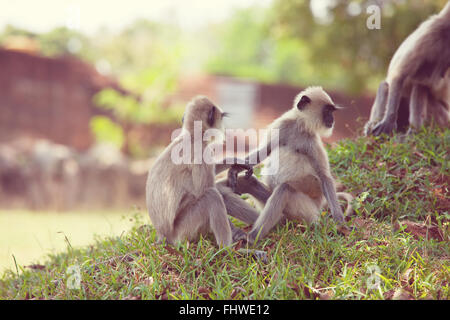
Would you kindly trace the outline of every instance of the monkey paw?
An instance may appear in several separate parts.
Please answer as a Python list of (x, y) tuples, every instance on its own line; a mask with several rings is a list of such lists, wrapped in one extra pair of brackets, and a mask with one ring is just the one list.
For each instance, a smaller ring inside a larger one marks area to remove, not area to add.
[(237, 177), (239, 170), (233, 167), (229, 169), (227, 179), (227, 186), (232, 189), (233, 192), (236, 193), (237, 183)]
[(357, 228), (355, 227), (349, 227), (345, 225), (338, 225), (337, 228), (338, 233), (339, 233), (345, 236), (349, 236), (351, 232), (356, 232), (357, 230)]
[(258, 236), (258, 231), (257, 233), (255, 229), (254, 231), (249, 232), (247, 236), (247, 243), (251, 244), (255, 244), (256, 242), (256, 240)]
[(247, 241), (247, 235), (242, 229), (236, 228), (232, 231), (232, 240), (233, 242), (237, 242), (241, 240), (243, 240)]
[(372, 130), (372, 134), (376, 136), (378, 136), (384, 133), (385, 134), (389, 134), (396, 130), (396, 125), (395, 121), (385, 120), (383, 120), (383, 121), (377, 124)]
[(375, 124), (374, 122), (369, 121), (365, 124), (364, 129), (364, 135), (367, 136), (370, 134)]
[(237, 186), (238, 174), (243, 169), (247, 170), (245, 174), (245, 176), (248, 180), (253, 174), (253, 166), (248, 164), (236, 164), (238, 165), (234, 165), (228, 170), (227, 181), (227, 186), (232, 189), (233, 192), (238, 194), (240, 193), (236, 191)]
[(243, 164), (245, 165), (236, 165), (245, 170), (246, 170), (245, 176), (247, 180), (248, 179), (253, 175), (253, 165), (247, 164)]

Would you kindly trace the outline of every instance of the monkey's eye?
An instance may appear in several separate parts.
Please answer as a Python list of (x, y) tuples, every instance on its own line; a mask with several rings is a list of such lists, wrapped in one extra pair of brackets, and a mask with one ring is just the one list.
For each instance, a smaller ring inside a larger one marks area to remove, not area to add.
[(222, 113), (222, 118), (227, 117), (229, 117), (229, 113), (225, 112)]

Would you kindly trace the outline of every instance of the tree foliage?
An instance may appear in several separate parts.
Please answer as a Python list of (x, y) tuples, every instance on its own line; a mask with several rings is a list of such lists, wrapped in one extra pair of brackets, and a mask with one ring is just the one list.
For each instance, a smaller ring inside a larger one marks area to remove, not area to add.
[[(220, 43), (216, 54), (207, 65), (209, 71), (224, 74), (248, 77), (270, 82), (285, 82), (306, 85), (314, 83), (350, 92), (360, 92), (366, 89), (373, 89), (385, 74), (391, 57), (402, 41), (423, 21), (430, 15), (439, 11), (445, 5), (446, 0), (412, 0), (408, 1), (392, 0), (379, 1), (367, 0), (275, 0), (272, 7), (268, 9), (248, 8), (238, 12), (221, 27), (219, 35)], [(378, 3), (381, 8), (381, 29), (369, 30), (365, 24), (369, 15), (366, 10), (369, 5)]]

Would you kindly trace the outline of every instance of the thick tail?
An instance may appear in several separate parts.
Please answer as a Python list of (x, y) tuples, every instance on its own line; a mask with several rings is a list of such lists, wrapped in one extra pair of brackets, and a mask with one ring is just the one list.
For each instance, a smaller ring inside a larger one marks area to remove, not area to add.
[(351, 204), (354, 198), (350, 193), (342, 192), (337, 192), (337, 197), (346, 201), (347, 201), (347, 207), (345, 211), (345, 216), (346, 216), (350, 215), (353, 211), (352, 205)]

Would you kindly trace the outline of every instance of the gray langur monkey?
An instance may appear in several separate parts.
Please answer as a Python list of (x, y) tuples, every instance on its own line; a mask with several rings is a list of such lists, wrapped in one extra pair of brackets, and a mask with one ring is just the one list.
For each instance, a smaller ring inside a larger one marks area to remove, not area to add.
[[(204, 136), (207, 129), (216, 129), (223, 130), (222, 121), (225, 113), (204, 96), (198, 96), (188, 103), (183, 118), (183, 124), (181, 134), (175, 138), (157, 159), (149, 172), (146, 187), (146, 198), (148, 210), (152, 223), (156, 230), (159, 242), (164, 238), (171, 244), (185, 240), (194, 240), (200, 234), (205, 234), (212, 231), (219, 246), (228, 246), (234, 241), (245, 239), (245, 232), (235, 227), (228, 218), (227, 213), (249, 224), (253, 223), (258, 217), (257, 211), (236, 195), (221, 186), (219, 190), (215, 182), (215, 174), (232, 166), (226, 159), (221, 162), (209, 164), (202, 158), (200, 164), (192, 161), (188, 164), (183, 163), (177, 164), (172, 161), (172, 150), (187, 140), (191, 150), (195, 150), (194, 143), (200, 143), (203, 151), (211, 147), (211, 141), (205, 141)], [(201, 121), (201, 136), (194, 136), (194, 121)], [(235, 165), (243, 169), (250, 169), (248, 165)], [(193, 160), (193, 156), (189, 154), (190, 160)]]
[[(334, 180), (331, 173), (327, 154), (320, 137), (329, 137), (332, 133), (334, 123), (333, 112), (338, 109), (327, 93), (320, 87), (310, 87), (297, 95), (292, 108), (277, 119), (270, 125), (268, 129), (279, 129), (278, 155), (279, 165), (278, 171), (273, 174), (264, 176), (265, 185), (253, 177), (236, 176), (243, 169), (236, 167), (231, 168), (228, 173), (228, 180), (230, 187), (238, 193), (249, 193), (265, 205), (248, 236), (248, 240), (251, 244), (258, 238), (263, 238), (274, 226), (285, 218), (303, 220), (309, 224), (317, 221), (321, 210), (328, 201), (332, 216), (337, 223), (344, 223), (344, 216), (338, 202), (338, 196), (350, 202), (353, 198), (349, 193), (336, 193)], [(263, 161), (267, 164), (273, 161), (272, 138), (268, 136), (265, 144), (245, 159), (247, 164), (253, 159), (257, 158), (257, 163)], [(346, 213), (352, 210), (349, 202)]]
[(438, 125), (448, 126), (450, 122), (450, 74), (449, 70), (450, 64), (450, 2), (448, 2), (439, 14), (434, 15), (424, 22), (404, 40), (395, 53), (390, 63), (386, 79), (379, 86), (369, 120), (365, 126), (364, 133), (378, 135), (384, 133), (388, 134), (397, 129), (398, 123), (403, 119), (398, 119), (399, 111), (399, 106), (404, 104), (409, 105), (409, 118), (410, 132), (425, 124), (425, 120), (433, 118)]

